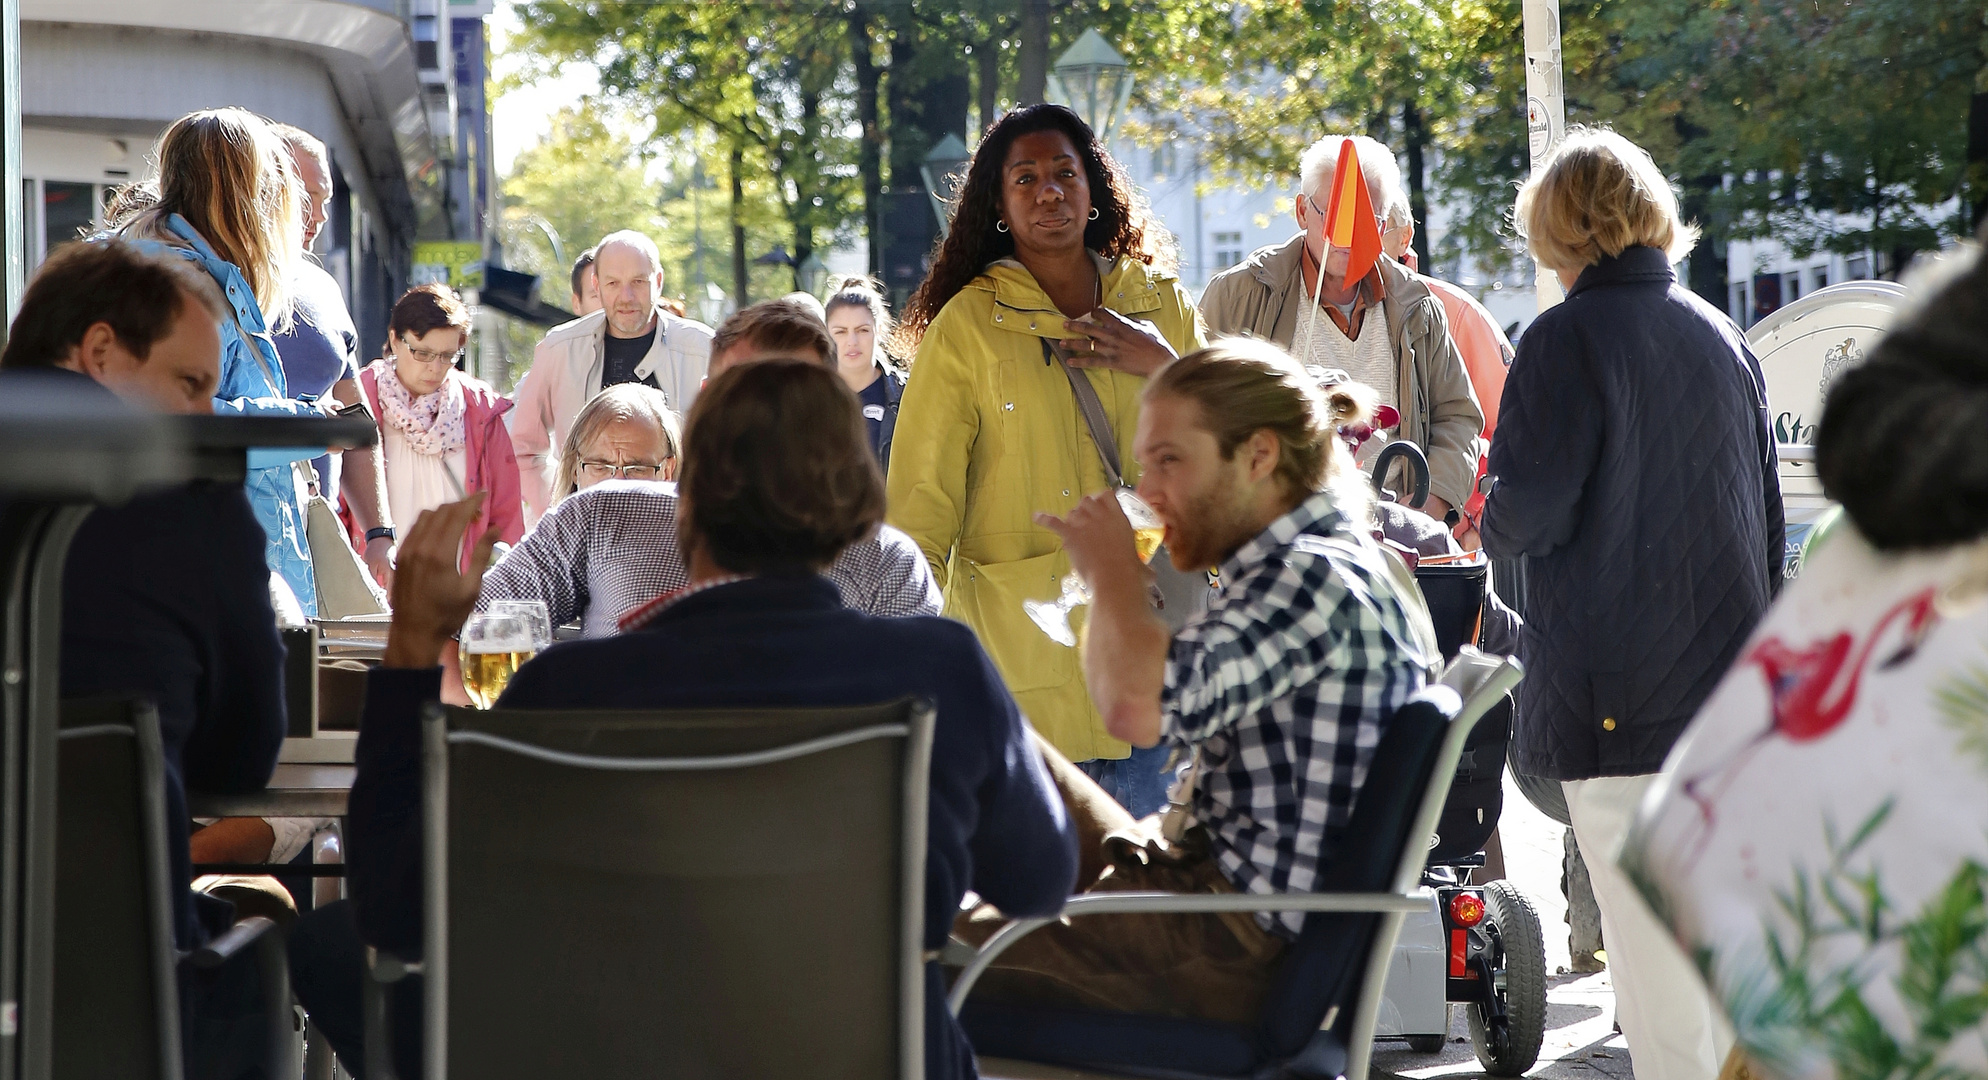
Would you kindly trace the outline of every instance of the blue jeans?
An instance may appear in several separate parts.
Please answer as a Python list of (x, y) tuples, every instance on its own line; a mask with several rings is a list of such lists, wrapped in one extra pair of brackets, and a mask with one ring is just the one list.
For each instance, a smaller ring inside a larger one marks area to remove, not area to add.
[(1149, 749), (1134, 747), (1126, 759), (1094, 759), (1073, 763), (1138, 819), (1166, 808), (1168, 790), (1174, 777), (1165, 767), (1171, 748), (1165, 741)]

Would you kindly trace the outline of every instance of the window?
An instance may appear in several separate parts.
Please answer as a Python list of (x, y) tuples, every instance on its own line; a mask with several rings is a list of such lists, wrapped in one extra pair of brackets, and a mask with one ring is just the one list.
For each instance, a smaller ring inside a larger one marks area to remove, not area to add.
[(1747, 282), (1742, 281), (1729, 283), (1729, 305), (1728, 312), (1735, 322), (1743, 326), (1749, 324), (1748, 313)]
[(1846, 267), (1848, 280), (1863, 280), (1870, 278), (1869, 261), (1865, 256), (1859, 256), (1848, 260)]
[(26, 238), (24, 255), (28, 271), (32, 272), (53, 252), (66, 244), (77, 241), (95, 230), (99, 213), (101, 188), (93, 183), (46, 180), (24, 177), (22, 181), (23, 203), (23, 231)]
[(1778, 274), (1764, 274), (1754, 277), (1754, 294), (1753, 321), (1755, 322), (1778, 309), (1782, 306), (1781, 286), (1783, 278)]
[(1213, 234), (1213, 242), (1216, 248), (1215, 259), (1217, 269), (1223, 269), (1239, 264), (1243, 260), (1242, 236), (1241, 232), (1218, 232)]
[(1153, 149), (1151, 161), (1154, 182), (1163, 182), (1173, 173), (1176, 160), (1176, 149), (1171, 143), (1159, 145)]
[(1815, 291), (1825, 288), (1830, 284), (1828, 264), (1823, 264), (1812, 269), (1812, 286), (1810, 291)]
[(77, 241), (90, 232), (97, 216), (96, 186), (92, 184), (55, 181), (43, 181), (43, 257), (53, 253), (65, 244)]
[(1784, 302), (1791, 303), (1802, 295), (1802, 274), (1798, 271), (1783, 274), (1783, 290)]

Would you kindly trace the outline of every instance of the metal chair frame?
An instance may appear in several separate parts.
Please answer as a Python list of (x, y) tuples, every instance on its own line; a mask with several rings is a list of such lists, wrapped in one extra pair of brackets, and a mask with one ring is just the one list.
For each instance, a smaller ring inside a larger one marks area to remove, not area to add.
[[(1002, 928), (982, 946), (954, 983), (947, 1002), (957, 1016), (975, 984), (999, 955), (1031, 932), (1063, 918), (1110, 913), (1334, 912), (1379, 914), (1381, 918), (1362, 978), (1355, 1013), (1347, 1036), (1345, 1080), (1366, 1080), (1389, 964), (1403, 920), (1408, 913), (1427, 910), (1430, 900), (1418, 891), (1428, 849), (1425, 838), (1433, 836), (1465, 743), (1478, 720), (1520, 680), (1524, 670), (1514, 658), (1496, 659), (1469, 649), (1446, 669), (1442, 682), (1459, 691), (1463, 704), (1448, 727), (1399, 858), (1389, 893), (1180, 894), (1159, 892), (1082, 894), (1071, 897), (1058, 917), (1015, 920)], [(1329, 1029), (1338, 1018), (1338, 1006), (1333, 1006), (1320, 1025)]]

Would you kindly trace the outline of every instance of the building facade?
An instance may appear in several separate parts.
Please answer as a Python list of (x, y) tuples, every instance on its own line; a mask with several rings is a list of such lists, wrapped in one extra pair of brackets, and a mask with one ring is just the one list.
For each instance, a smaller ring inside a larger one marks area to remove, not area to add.
[[(153, 144), (170, 121), (195, 110), (235, 105), (316, 134), (330, 150), (333, 193), (330, 215), (313, 252), (342, 288), (368, 351), (384, 341), (390, 305), (407, 283), (412, 248), (421, 239), (481, 239), (487, 180), (488, 116), (463, 116), (462, 109), (484, 110), (481, 18), (490, 0), (456, 6), (441, 0), (22, 0), (22, 171), (26, 263), (30, 272), (52, 249), (98, 228), (108, 191), (150, 175)], [(458, 67), (465, 49), (474, 52), (473, 93), (460, 92)]]

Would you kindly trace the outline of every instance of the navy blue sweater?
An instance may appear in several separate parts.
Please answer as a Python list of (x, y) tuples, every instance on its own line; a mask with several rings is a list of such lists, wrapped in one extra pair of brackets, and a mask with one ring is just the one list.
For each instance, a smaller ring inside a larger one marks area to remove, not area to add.
[(1528, 557), (1521, 655), (1529, 670), (1520, 688), (1512, 763), (1522, 773), (1561, 781), (1656, 772), (1682, 730), (1732, 662), (1777, 589), (1785, 528), (1761, 369), (1732, 320), (1678, 284), (1664, 252), (1638, 245), (1583, 271), (1563, 303), (1541, 314), (1521, 339), (1503, 395), (1487, 473), (1493, 478), (1481, 526), (1485, 548), (1497, 558)]
[[(1013, 916), (1045, 915), (1057, 911), (1073, 887), (1077, 864), (1074, 831), (1010, 694), (968, 628), (934, 616), (883, 620), (843, 608), (833, 584), (811, 576), (755, 578), (705, 589), (668, 606), (647, 627), (617, 638), (561, 643), (520, 669), (498, 704), (506, 708), (671, 708), (837, 706), (880, 703), (912, 695), (930, 696), (937, 705), (930, 788), (926, 947), (941, 948), (968, 888)], [(411, 958), (421, 949), (419, 710), (439, 695), (439, 670), (377, 670), (370, 679), (347, 824), (348, 872), (361, 933), (371, 944)], [(938, 965), (927, 965), (927, 1074), (935, 1080), (975, 1075), (971, 1050), (946, 1009)]]
[(270, 601), (264, 536), (240, 484), (197, 482), (111, 508), (98, 508), (85, 520), (70, 547), (64, 582), (61, 684), (64, 698), (107, 696), (147, 698), (157, 706), (164, 751), (168, 854), (174, 882), (175, 935), (180, 948), (189, 948), (228, 927), (232, 905), (191, 893), (186, 789), (227, 795), (261, 790), (271, 776), (286, 730), (283, 670), (284, 651)]

